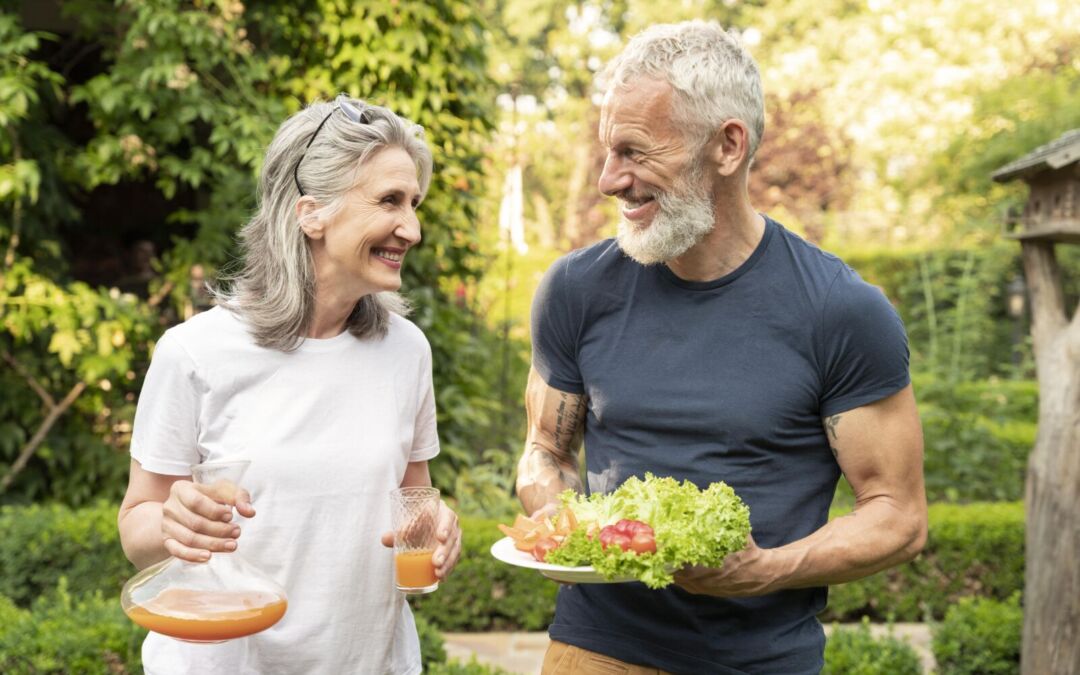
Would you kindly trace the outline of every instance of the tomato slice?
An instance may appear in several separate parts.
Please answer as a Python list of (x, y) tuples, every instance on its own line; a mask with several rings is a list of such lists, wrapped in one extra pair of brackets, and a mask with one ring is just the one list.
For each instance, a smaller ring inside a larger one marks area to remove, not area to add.
[(545, 537), (538, 540), (532, 550), (532, 555), (537, 561), (544, 562), (547, 554), (559, 546), (559, 542), (550, 537)]

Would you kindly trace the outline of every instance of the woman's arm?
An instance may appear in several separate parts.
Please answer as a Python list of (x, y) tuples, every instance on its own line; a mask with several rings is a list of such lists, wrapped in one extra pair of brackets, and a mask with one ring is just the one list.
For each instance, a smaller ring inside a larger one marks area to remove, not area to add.
[(224, 495), (215, 495), (210, 486), (194, 485), (188, 476), (171, 476), (146, 471), (134, 458), (131, 463), (128, 487), (118, 513), (118, 526), (123, 550), (130, 561), (140, 570), (171, 556), (195, 562), (208, 560), (211, 551), (224, 552), (235, 550), (240, 529), (232, 523), (232, 504), (223, 502), (235, 502), (236, 509), (247, 518), (255, 514), (246, 491), (238, 490), (233, 498), (226, 499)]

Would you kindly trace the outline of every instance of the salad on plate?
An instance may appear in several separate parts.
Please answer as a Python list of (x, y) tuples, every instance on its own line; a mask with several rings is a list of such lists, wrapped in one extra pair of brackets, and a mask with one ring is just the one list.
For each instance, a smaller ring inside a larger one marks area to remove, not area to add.
[[(555, 516), (535, 520), (519, 515), (512, 526), (498, 525), (517, 550), (529, 553), (545, 567), (590, 568), (605, 580), (638, 580), (653, 588), (663, 588), (673, 583), (675, 570), (694, 565), (719, 567), (727, 555), (745, 548), (750, 531), (749, 509), (728, 485), (722, 482), (713, 483), (703, 490), (692, 483), (646, 473), (644, 480), (633, 476), (612, 492), (584, 495), (568, 490), (560, 495), (561, 506)], [(499, 559), (516, 564), (503, 554)], [(506, 541), (495, 544), (505, 550)]]

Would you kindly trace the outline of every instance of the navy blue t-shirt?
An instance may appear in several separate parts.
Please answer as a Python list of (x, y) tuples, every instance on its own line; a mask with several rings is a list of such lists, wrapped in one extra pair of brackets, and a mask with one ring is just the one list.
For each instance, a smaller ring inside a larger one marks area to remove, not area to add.
[[(624, 255), (612, 239), (562, 257), (548, 270), (533, 302), (533, 365), (551, 388), (588, 396), (584, 439), (589, 491), (609, 492), (630, 477), (651, 472), (704, 486), (723, 480), (749, 505), (753, 537), (760, 547), (775, 547), (803, 538), (824, 525), (840, 472), (823, 429), (823, 418), (885, 398), (909, 384), (907, 340), (902, 323), (887, 299), (835, 256), (827, 254), (767, 218), (763, 239), (741, 267), (712, 282), (685, 282), (664, 265), (642, 266)], [(818, 673), (823, 666), (824, 634), (816, 616), (826, 605), (827, 588), (789, 590), (752, 598), (723, 599), (691, 594), (674, 585), (657, 592), (637, 583), (576, 585), (560, 588), (551, 638), (633, 663), (680, 673)]]

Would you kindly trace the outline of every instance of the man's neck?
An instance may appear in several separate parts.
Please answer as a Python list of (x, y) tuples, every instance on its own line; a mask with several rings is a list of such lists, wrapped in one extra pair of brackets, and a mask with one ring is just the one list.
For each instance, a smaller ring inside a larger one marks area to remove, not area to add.
[(753, 254), (765, 233), (765, 219), (754, 211), (748, 200), (740, 196), (733, 199), (714, 199), (715, 223), (713, 230), (700, 242), (681, 256), (666, 262), (667, 266), (680, 278), (687, 281), (704, 282), (716, 280), (737, 269)]

